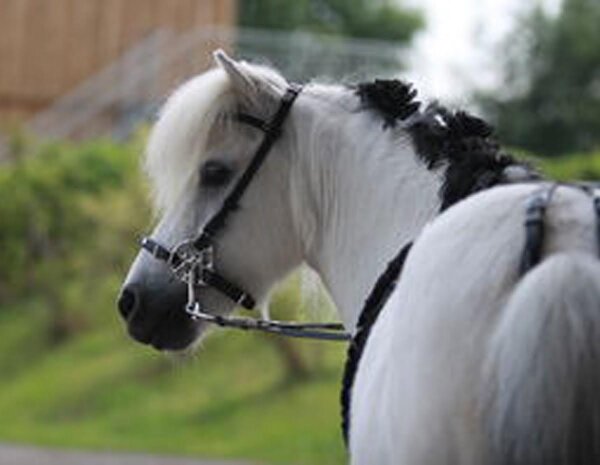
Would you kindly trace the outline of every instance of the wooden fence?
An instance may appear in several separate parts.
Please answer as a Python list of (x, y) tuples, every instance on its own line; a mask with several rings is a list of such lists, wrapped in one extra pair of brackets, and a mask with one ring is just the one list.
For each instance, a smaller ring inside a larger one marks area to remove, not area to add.
[(180, 32), (210, 25), (232, 26), (235, 21), (235, 0), (0, 0), (0, 122), (26, 117), (36, 112), (73, 87), (112, 62), (135, 43), (162, 27)]

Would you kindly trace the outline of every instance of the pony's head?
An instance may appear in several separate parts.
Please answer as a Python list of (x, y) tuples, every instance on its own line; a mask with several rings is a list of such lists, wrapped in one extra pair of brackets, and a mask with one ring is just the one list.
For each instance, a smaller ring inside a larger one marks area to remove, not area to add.
[[(239, 115), (244, 114), (266, 120), (276, 111), (289, 84), (282, 76), (268, 68), (234, 61), (222, 52), (215, 52), (217, 67), (185, 83), (169, 98), (152, 130), (147, 147), (145, 165), (154, 190), (154, 199), (159, 219), (151, 237), (169, 248), (198, 235), (210, 217), (221, 208), (223, 201), (250, 162), (264, 135), (258, 128), (240, 121)], [(243, 196), (240, 207), (229, 218), (225, 226), (214, 240), (214, 266), (220, 275), (242, 287), (260, 300), (273, 283), (302, 261), (301, 247), (294, 228), (290, 170), (296, 156), (297, 104), (285, 121), (280, 137), (271, 149), (268, 158)], [(133, 263), (123, 286), (118, 306), (132, 336), (140, 342), (148, 343), (159, 349), (184, 349), (201, 335), (205, 325), (192, 320), (183, 310), (187, 297), (187, 285), (176, 279), (168, 265), (142, 249)], [(198, 296), (201, 305), (212, 313), (222, 315), (232, 311), (235, 305), (231, 300), (213, 289), (202, 287)]]

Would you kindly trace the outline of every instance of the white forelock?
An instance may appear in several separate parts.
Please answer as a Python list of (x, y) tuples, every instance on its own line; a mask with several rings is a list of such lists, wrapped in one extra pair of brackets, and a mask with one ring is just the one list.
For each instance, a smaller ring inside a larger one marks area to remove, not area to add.
[(175, 204), (191, 182), (206, 153), (206, 146), (210, 130), (216, 120), (233, 102), (232, 86), (225, 72), (218, 67), (191, 79), (176, 90), (167, 101), (160, 113), (159, 118), (152, 129), (146, 149), (145, 168), (152, 182), (155, 206), (161, 210)]
[[(177, 203), (184, 191), (188, 189), (195, 178), (199, 166), (206, 156), (210, 131), (217, 119), (230, 113), (236, 105), (236, 90), (229, 76), (221, 67), (216, 67), (189, 80), (176, 90), (167, 101), (160, 112), (159, 117), (151, 132), (147, 146), (145, 164), (146, 171), (152, 181), (155, 205), (160, 211)], [(240, 92), (251, 92), (255, 95), (245, 97), (255, 98), (265, 88), (273, 89), (278, 93), (284, 91), (286, 81), (279, 73), (269, 67), (240, 62), (236, 64), (248, 80), (249, 87)]]

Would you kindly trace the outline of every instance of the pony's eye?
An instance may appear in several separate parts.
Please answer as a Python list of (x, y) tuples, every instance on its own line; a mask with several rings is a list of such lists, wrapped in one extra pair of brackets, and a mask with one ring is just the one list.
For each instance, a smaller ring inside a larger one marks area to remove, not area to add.
[(227, 183), (230, 179), (233, 172), (231, 168), (222, 162), (214, 160), (209, 160), (200, 168), (200, 180), (203, 186), (208, 187), (220, 187)]

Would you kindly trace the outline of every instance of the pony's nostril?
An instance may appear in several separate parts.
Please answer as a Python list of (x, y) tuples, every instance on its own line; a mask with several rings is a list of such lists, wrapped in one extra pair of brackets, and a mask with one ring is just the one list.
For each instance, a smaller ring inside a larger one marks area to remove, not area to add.
[(132, 286), (128, 286), (122, 290), (117, 302), (117, 305), (120, 313), (125, 320), (128, 320), (131, 314), (135, 311), (138, 306), (139, 302), (139, 293), (136, 287)]

